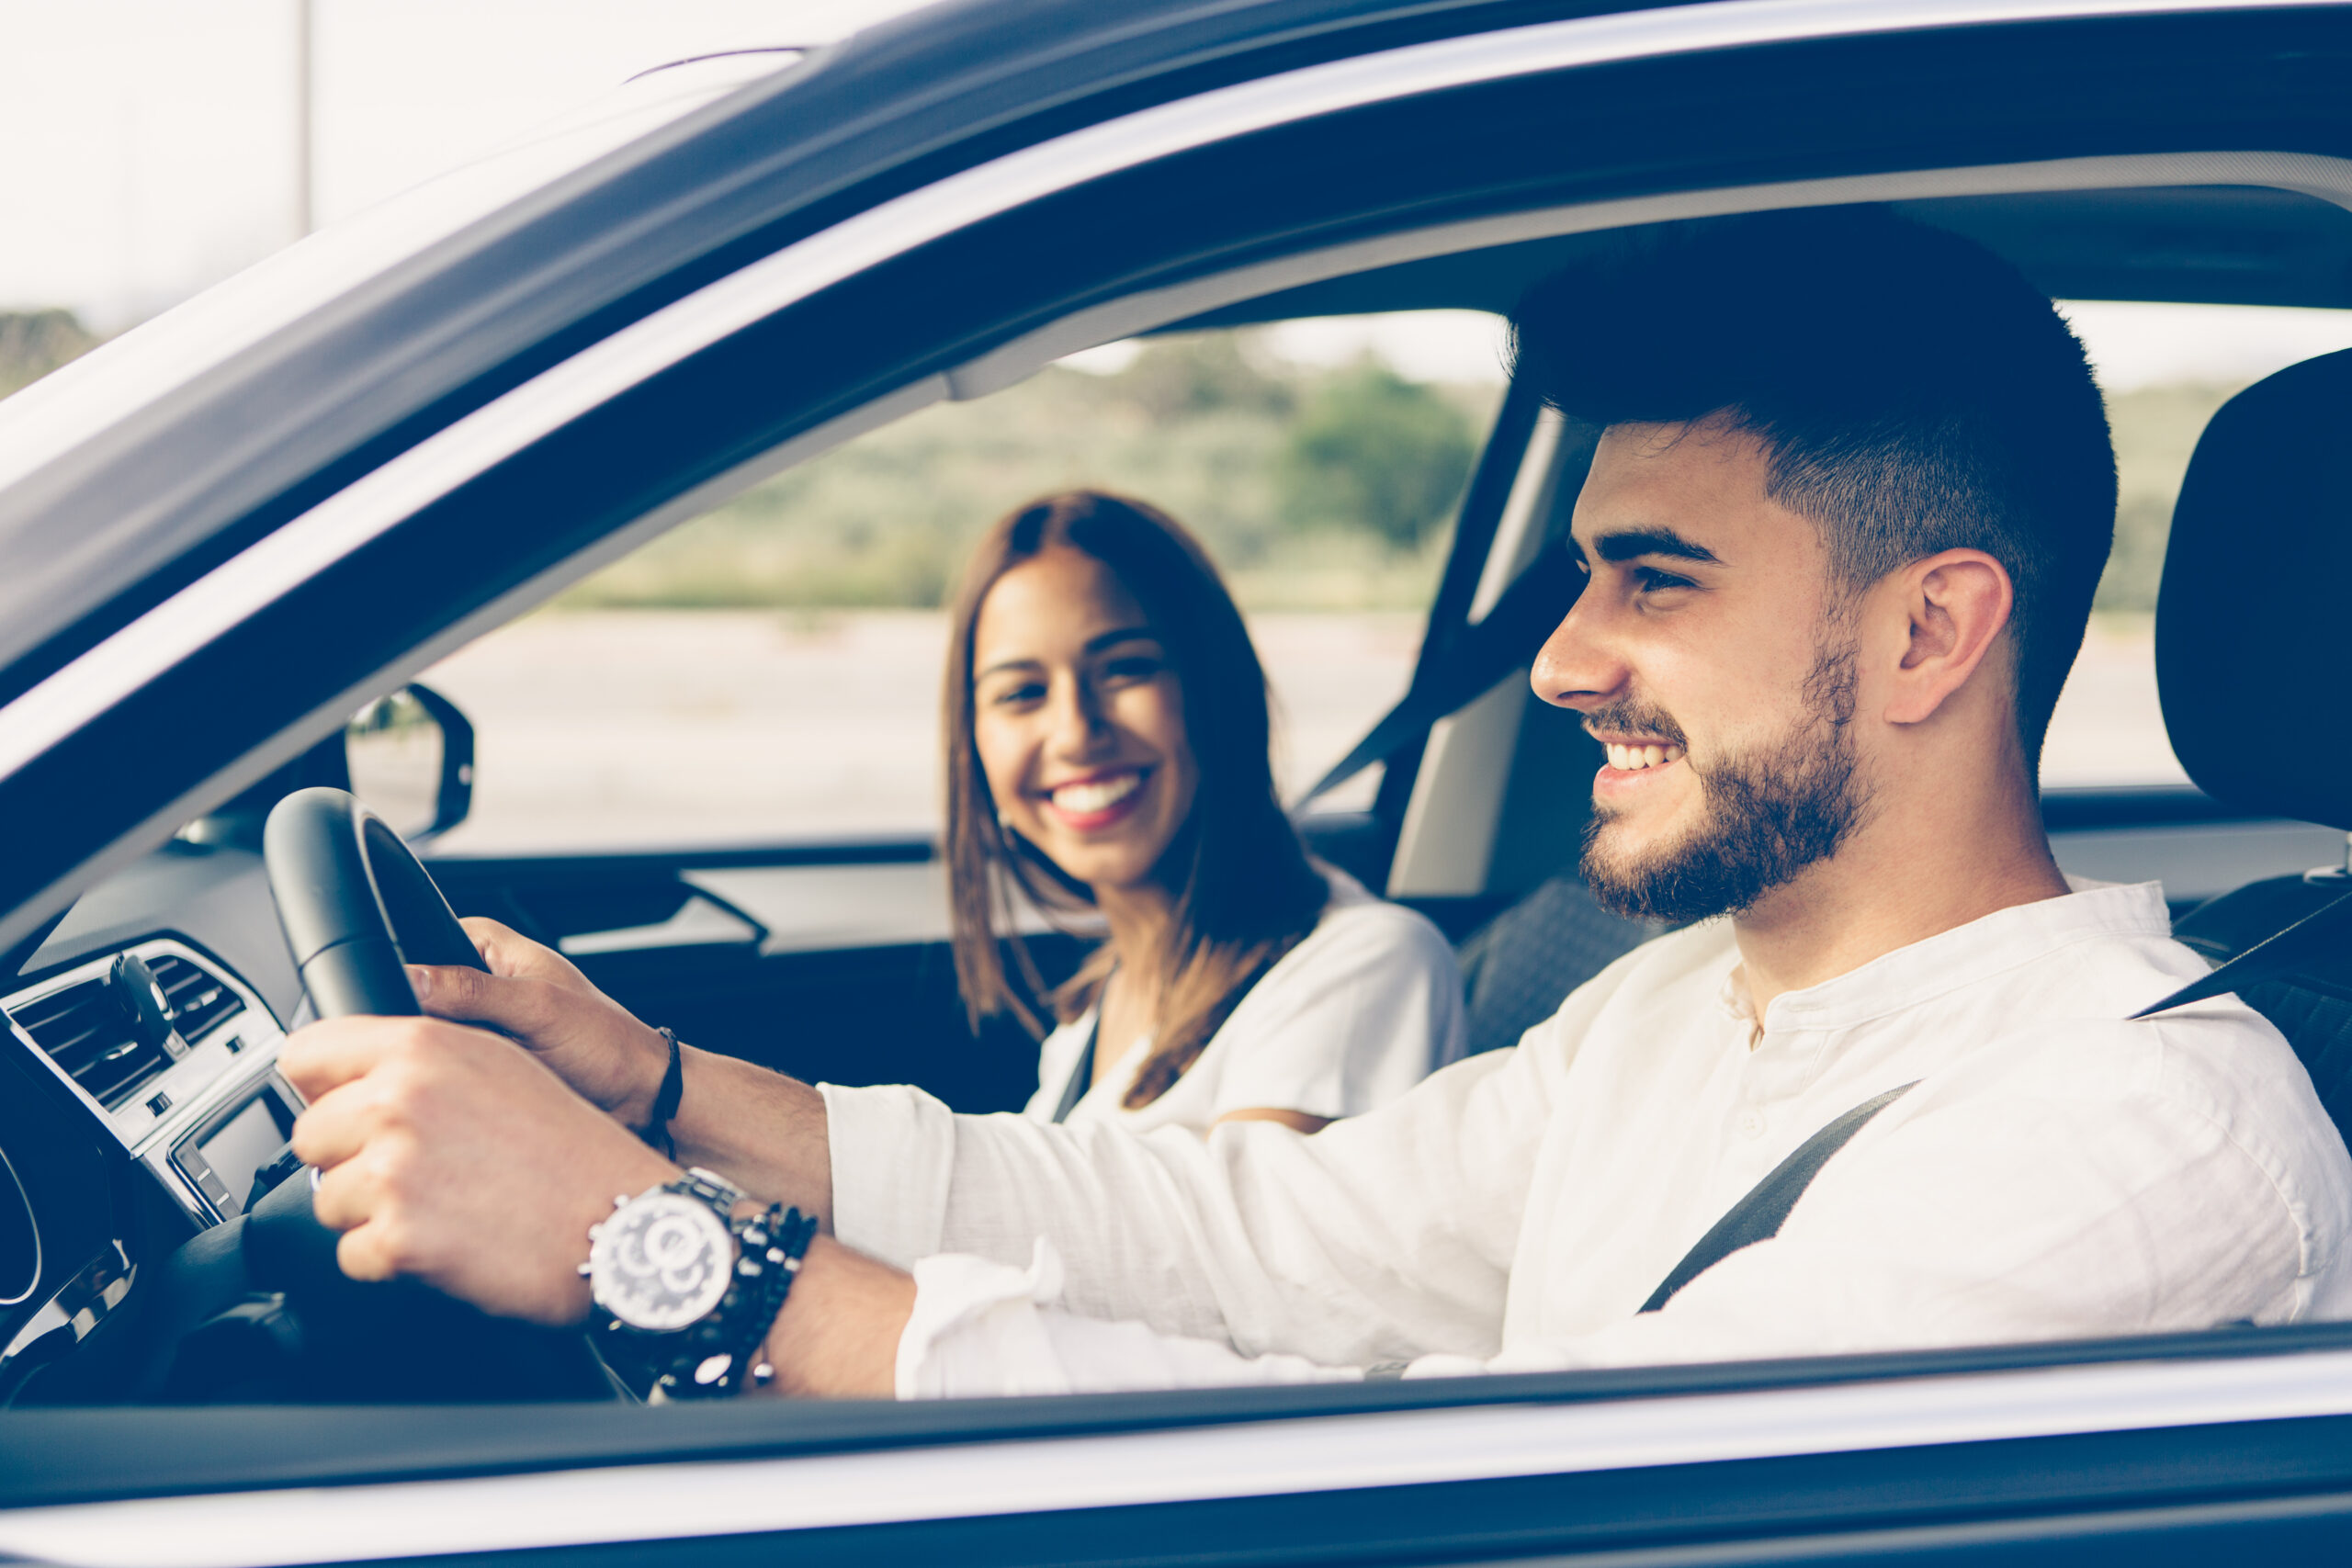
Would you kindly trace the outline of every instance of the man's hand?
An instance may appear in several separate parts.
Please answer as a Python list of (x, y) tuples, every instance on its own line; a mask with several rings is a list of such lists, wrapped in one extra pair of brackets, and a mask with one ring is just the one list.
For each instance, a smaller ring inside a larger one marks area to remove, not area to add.
[(460, 921), (491, 973), (458, 967), (409, 966), (408, 974), (421, 1006), (431, 1015), (454, 1021), (489, 1025), (519, 1042), (580, 1094), (633, 1130), (646, 1125), (668, 1061), (668, 1045), (657, 1032), (607, 997), (564, 957), (492, 919), (469, 918)]
[(496, 1314), (558, 1325), (580, 1322), (589, 1310), (589, 1287), (576, 1270), (588, 1253), (588, 1228), (611, 1213), (613, 1201), (677, 1178), (677, 1169), (569, 1089), (521, 1046), (488, 1033), (428, 1018), (348, 1017), (314, 1023), (286, 1040), (277, 1066), (311, 1103), (297, 1122), (291, 1144), (302, 1160), (322, 1169), (313, 1207), (322, 1222), (343, 1233), (337, 1257), (345, 1274), (365, 1280), (409, 1275)]

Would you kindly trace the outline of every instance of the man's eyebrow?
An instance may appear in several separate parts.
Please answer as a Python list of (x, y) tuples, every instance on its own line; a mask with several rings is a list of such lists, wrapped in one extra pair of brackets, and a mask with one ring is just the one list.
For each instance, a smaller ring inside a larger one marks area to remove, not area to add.
[(1710, 563), (1720, 563), (1714, 552), (1664, 527), (1616, 530), (1598, 536), (1590, 547), (1601, 559), (1614, 564), (1647, 556)]

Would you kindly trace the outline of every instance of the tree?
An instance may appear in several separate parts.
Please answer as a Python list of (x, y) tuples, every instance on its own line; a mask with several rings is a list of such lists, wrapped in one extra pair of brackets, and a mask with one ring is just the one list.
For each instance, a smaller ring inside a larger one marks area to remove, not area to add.
[(1291, 388), (1262, 370), (1248, 355), (1241, 334), (1227, 332), (1178, 335), (1148, 342), (1130, 366), (1105, 380), (1106, 389), (1135, 403), (1155, 421), (1166, 422), (1230, 412), (1279, 419), (1292, 411)]
[(30, 311), (0, 311), (0, 397), (6, 397), (96, 345), (98, 338), (85, 329), (70, 310), (55, 308)]
[(1279, 461), (1278, 482), (1284, 516), (1295, 526), (1367, 529), (1398, 550), (1415, 547), (1452, 512), (1468, 476), (1475, 455), (1474, 435), (1464, 414), (1435, 389), (1407, 379), (1369, 357), (1327, 379), (1313, 395), (1289, 434)]

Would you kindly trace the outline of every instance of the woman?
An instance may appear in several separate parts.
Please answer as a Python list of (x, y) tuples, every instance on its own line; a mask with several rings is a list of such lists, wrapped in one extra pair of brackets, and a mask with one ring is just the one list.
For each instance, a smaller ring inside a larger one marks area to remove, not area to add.
[[(969, 570), (954, 616), (946, 690), (947, 843), (957, 975), (971, 1019), (1009, 1011), (1044, 1038), (1033, 1118), (1207, 1131), (1220, 1122), (1270, 1119), (1307, 1133), (1390, 1099), (1462, 1053), (1462, 992), (1451, 949), (1430, 923), (1309, 859), (1273, 792), (1266, 682), (1239, 614), (1203, 550), (1170, 517), (1143, 503), (1084, 490), (1049, 497), (1012, 513), (989, 531)], [(1047, 990), (1011, 925), (1016, 896), (1051, 917), (1094, 916), (1107, 938), (1065, 985)]]

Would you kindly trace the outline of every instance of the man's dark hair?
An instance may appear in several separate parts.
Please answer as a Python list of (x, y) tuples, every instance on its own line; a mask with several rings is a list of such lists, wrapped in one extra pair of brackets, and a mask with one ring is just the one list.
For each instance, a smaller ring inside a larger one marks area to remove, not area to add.
[(2013, 581), (2018, 725), (2030, 767), (2079, 645), (2112, 538), (2117, 480), (2105, 411), (2081, 345), (2052, 305), (2011, 265), (1972, 242), (1873, 208), (1845, 208), (1695, 221), (1640, 232), (1598, 265), (1570, 270), (1535, 288), (1514, 315), (1513, 372), (1565, 414), (1597, 425), (1684, 423), (1720, 413), (1761, 439), (1771, 457), (1769, 494), (1821, 527), (1835, 585), (1855, 593), (1910, 562), (1950, 548), (1980, 548), (2002, 563)]

